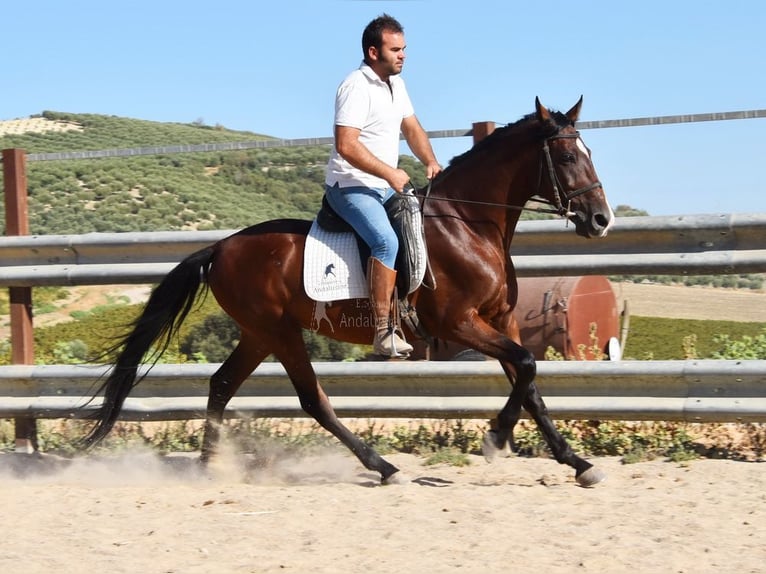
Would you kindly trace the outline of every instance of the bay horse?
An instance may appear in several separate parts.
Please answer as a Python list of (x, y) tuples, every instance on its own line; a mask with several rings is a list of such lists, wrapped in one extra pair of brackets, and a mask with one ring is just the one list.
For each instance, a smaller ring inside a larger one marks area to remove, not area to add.
[[(541, 197), (555, 212), (573, 222), (576, 233), (587, 238), (604, 237), (615, 219), (586, 147), (575, 127), (583, 97), (566, 114), (545, 108), (536, 97), (535, 112), (497, 130), (455, 159), (432, 181), (427, 194), (419, 189), (426, 240), (430, 248), (430, 272), (436, 288), (421, 287), (409, 295), (423, 327), (433, 338), (458, 343), (498, 360), (511, 385), (509, 398), (497, 417), (497, 428), (484, 435), (483, 451), (488, 460), (513, 444), (513, 431), (523, 408), (532, 416), (557, 461), (573, 467), (578, 484), (589, 487), (605, 477), (590, 463), (576, 455), (554, 425), (535, 384), (536, 366), (533, 355), (522, 346), (513, 310), (517, 300), (517, 282), (510, 254), (514, 231), (522, 209), (531, 197)], [(299, 398), (302, 409), (350, 449), (367, 469), (379, 472), (384, 485), (403, 481), (401, 472), (340, 422), (318, 380), (303, 341), (302, 329), (312, 329), (338, 340), (369, 345), (373, 337), (371, 310), (356, 299), (335, 302), (324, 310), (329, 321), (316, 321), (316, 303), (307, 296), (302, 282), (304, 246), (311, 221), (281, 219), (263, 222), (240, 231), (186, 257), (153, 290), (131, 332), (119, 342), (116, 362), (95, 396), (104, 393), (103, 401), (94, 414), (95, 424), (84, 440), (86, 446), (96, 445), (113, 427), (143, 363), (155, 361), (166, 349), (200, 294), (210, 289), (221, 307), (241, 328), (240, 342), (211, 378), (200, 459), (204, 463), (213, 455), (226, 405), (257, 366), (272, 353), (283, 366)], [(355, 317), (364, 312), (367, 320), (340, 321), (344, 317)], [(404, 325), (408, 339), (416, 336)]]

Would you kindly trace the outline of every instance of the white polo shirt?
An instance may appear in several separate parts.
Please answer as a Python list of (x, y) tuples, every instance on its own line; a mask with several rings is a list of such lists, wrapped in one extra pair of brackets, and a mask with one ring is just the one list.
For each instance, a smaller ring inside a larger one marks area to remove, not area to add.
[[(335, 125), (351, 127), (361, 129), (359, 141), (367, 147), (372, 154), (392, 167), (398, 167), (400, 133), (402, 120), (414, 114), (414, 109), (407, 93), (403, 79), (398, 75), (389, 77), (390, 86), (379, 78), (369, 66), (363, 63), (359, 68), (347, 76), (338, 88), (335, 103)], [(354, 167), (338, 154), (337, 150), (334, 146), (326, 171), (326, 183), (330, 186), (337, 184), (341, 187), (362, 186), (377, 188), (385, 188), (390, 186), (385, 180), (367, 173)]]

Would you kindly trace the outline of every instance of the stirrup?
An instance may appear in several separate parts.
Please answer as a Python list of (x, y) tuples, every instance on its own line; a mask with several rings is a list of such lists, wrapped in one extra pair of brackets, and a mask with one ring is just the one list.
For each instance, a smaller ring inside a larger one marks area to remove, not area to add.
[(414, 348), (407, 343), (405, 339), (397, 333), (396, 329), (392, 327), (384, 327), (376, 331), (373, 343), (373, 350), (375, 354), (392, 358), (408, 358)]

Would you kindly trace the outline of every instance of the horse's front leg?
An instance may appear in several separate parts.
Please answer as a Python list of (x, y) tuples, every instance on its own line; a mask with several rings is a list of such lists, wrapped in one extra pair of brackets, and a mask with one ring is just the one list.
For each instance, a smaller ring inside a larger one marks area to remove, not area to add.
[[(478, 345), (474, 348), (498, 359), (511, 385), (512, 389), (507, 402), (497, 417), (497, 428), (489, 431), (484, 437), (483, 450), (485, 457), (489, 460), (507, 452), (508, 447), (515, 451), (513, 434), (515, 426), (520, 418), (522, 406), (527, 410), (535, 421), (552, 453), (558, 462), (573, 467), (576, 479), (581, 486), (590, 486), (602, 481), (606, 477), (586, 461), (575, 455), (565, 438), (558, 432), (534, 383), (536, 375), (536, 363), (533, 355), (520, 344), (521, 339), (518, 324), (510, 311), (500, 317), (494, 324), (498, 330), (480, 322), (472, 322)], [(498, 338), (492, 334), (505, 334)]]
[(529, 367), (526, 363), (534, 360), (529, 353), (529, 358), (519, 367), (501, 361), (502, 366), (513, 386), (512, 391), (506, 404), (497, 416), (497, 429), (489, 431), (485, 436), (483, 447), (485, 458), (490, 461), (501, 453), (508, 443), (515, 452), (513, 441), (513, 431), (520, 417), (522, 406), (531, 414), (556, 461), (574, 468), (576, 481), (582, 486), (592, 486), (604, 480), (607, 476), (590, 463), (575, 454), (566, 440), (557, 429), (549, 415), (547, 408), (534, 382), (534, 375), (536, 368)]
[(578, 484), (584, 487), (589, 487), (599, 483), (606, 479), (606, 474), (596, 468), (590, 463), (575, 454), (566, 440), (557, 429), (549, 415), (547, 408), (534, 382), (532, 381), (523, 400), (523, 405), (533, 418), (557, 461), (562, 464), (566, 464), (575, 469), (575, 477)]

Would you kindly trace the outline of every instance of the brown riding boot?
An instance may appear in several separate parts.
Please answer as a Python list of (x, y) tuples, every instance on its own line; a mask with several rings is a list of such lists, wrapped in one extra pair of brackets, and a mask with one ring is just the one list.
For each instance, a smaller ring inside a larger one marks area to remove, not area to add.
[(370, 257), (368, 261), (367, 276), (370, 298), (370, 304), (374, 318), (374, 326), (375, 332), (373, 344), (373, 349), (376, 354), (397, 358), (405, 358), (413, 351), (413, 347), (407, 343), (394, 327), (392, 319), (392, 300), (397, 274), (396, 270), (389, 268), (376, 258)]

